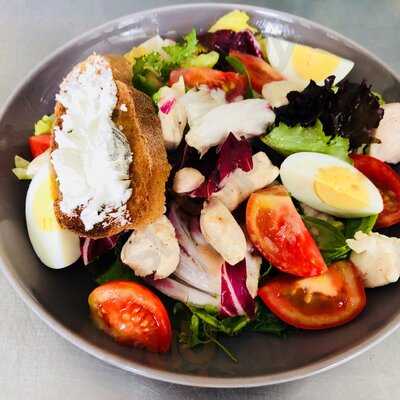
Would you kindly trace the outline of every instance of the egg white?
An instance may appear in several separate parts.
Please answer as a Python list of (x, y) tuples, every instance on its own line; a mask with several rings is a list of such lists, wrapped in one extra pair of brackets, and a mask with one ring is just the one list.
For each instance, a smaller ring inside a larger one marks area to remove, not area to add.
[[(341, 160), (329, 155), (311, 152), (299, 152), (291, 155), (285, 159), (281, 166), (280, 175), (283, 184), (293, 197), (311, 207), (319, 211), (327, 213), (338, 217), (349, 218), (363, 217), (380, 213), (383, 209), (383, 202), (379, 191), (371, 181), (351, 165)], [(364, 187), (368, 195), (368, 205), (362, 208), (351, 208), (341, 209), (325, 203), (319, 198), (314, 189), (315, 178), (319, 169), (326, 167), (335, 167), (333, 166), (346, 168), (362, 177)]]
[[(49, 268), (58, 269), (66, 267), (72, 264), (80, 258), (80, 247), (79, 236), (68, 230), (61, 228), (56, 221), (56, 217), (52, 206), (53, 200), (51, 197), (45, 199), (51, 207), (44, 206), (34, 211), (35, 200), (43, 186), (50, 182), (51, 171), (49, 162), (40, 168), (40, 169), (34, 176), (27, 191), (25, 210), (27, 227), (30, 240), (33, 248), (39, 259)], [(53, 221), (50, 229), (44, 229), (37, 221), (42, 218), (47, 218), (48, 221)]]
[[(270, 37), (267, 41), (267, 49), (268, 59), (271, 65), (285, 76), (287, 80), (304, 81), (303, 77), (299, 76), (294, 67), (292, 57), (294, 49), (297, 44), (281, 39)], [(354, 66), (354, 62), (338, 56), (340, 60), (338, 66), (333, 70), (323, 79), (318, 80), (314, 79), (318, 85), (322, 85), (325, 79), (330, 75), (335, 75), (335, 85), (347, 76)], [(326, 50), (314, 49), (317, 51), (324, 51)], [(331, 54), (333, 53), (325, 52)]]

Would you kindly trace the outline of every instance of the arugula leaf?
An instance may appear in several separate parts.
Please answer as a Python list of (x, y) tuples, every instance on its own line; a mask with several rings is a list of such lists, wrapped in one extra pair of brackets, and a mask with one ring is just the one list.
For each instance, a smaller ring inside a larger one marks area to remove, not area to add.
[(346, 238), (340, 230), (328, 222), (314, 217), (304, 216), (303, 220), (309, 230), (314, 238), (327, 264), (331, 264), (332, 262), (346, 258), (350, 250), (350, 249), (346, 243)]
[(226, 56), (225, 59), (233, 68), (236, 72), (240, 74), (245, 76), (247, 79), (247, 88), (246, 98), (252, 98), (256, 97), (255, 92), (252, 87), (250, 76), (245, 66), (238, 58), (231, 56)]
[(248, 324), (247, 329), (248, 331), (255, 332), (273, 334), (281, 337), (285, 336), (289, 328), (284, 322), (278, 319), (275, 315), (270, 312), (262, 302), (257, 299), (257, 311), (256, 318)]
[(192, 348), (202, 344), (213, 343), (226, 353), (228, 357), (237, 363), (237, 359), (233, 353), (220, 342), (219, 338), (221, 335), (230, 336), (236, 335), (243, 331), (273, 334), (283, 336), (288, 329), (286, 325), (276, 317), (265, 307), (261, 301), (257, 301), (257, 311), (255, 320), (251, 320), (246, 316), (240, 316), (224, 318), (219, 315), (218, 310), (212, 307), (199, 308), (192, 305), (185, 305), (182, 303), (176, 303), (174, 307), (174, 313), (177, 317), (180, 329), (179, 338), (180, 343)]
[(107, 270), (96, 278), (96, 282), (100, 285), (104, 284), (110, 281), (117, 280), (131, 280), (136, 281), (137, 279), (134, 273), (130, 268), (126, 266), (120, 261), (119, 257), (117, 257)]
[(361, 231), (367, 234), (371, 232), (376, 222), (378, 215), (371, 215), (371, 216), (360, 218), (353, 219), (349, 219), (345, 221), (344, 232), (344, 236), (347, 238), (353, 238), (357, 231)]
[(281, 122), (268, 134), (260, 138), (265, 144), (284, 156), (303, 151), (316, 152), (327, 154), (334, 156), (345, 161), (350, 162), (348, 155), (349, 149), (349, 139), (338, 136), (332, 137), (325, 135), (321, 122), (318, 119), (313, 126), (304, 127), (298, 124), (292, 127)]

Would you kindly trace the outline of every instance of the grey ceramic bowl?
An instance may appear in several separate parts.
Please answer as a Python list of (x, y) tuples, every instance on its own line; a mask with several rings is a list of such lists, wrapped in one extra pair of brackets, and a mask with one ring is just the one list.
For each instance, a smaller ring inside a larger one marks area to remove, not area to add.
[(237, 355), (240, 362), (234, 365), (223, 353), (217, 353), (206, 363), (196, 364), (189, 361), (187, 355), (182, 355), (175, 344), (171, 353), (159, 355), (119, 346), (93, 327), (88, 317), (87, 297), (94, 284), (83, 267), (74, 267), (60, 271), (50, 270), (41, 265), (31, 247), (25, 227), (24, 214), (25, 185), (17, 181), (10, 171), (14, 154), (27, 155), (27, 138), (35, 121), (44, 114), (52, 111), (55, 93), (62, 78), (75, 64), (93, 52), (123, 52), (157, 32), (169, 36), (186, 33), (194, 27), (199, 30), (205, 29), (218, 17), (235, 8), (243, 9), (251, 15), (253, 22), (263, 33), (324, 48), (355, 61), (355, 67), (350, 77), (358, 81), (365, 77), (388, 100), (394, 100), (400, 91), (400, 82), (394, 73), (370, 53), (344, 37), (312, 22), (287, 14), (258, 7), (221, 4), (199, 4), (195, 5), (174, 6), (134, 14), (112, 21), (85, 34), (69, 43), (48, 58), (28, 76), (9, 99), (0, 117), (0, 250), (2, 270), (18, 293), (34, 312), (63, 337), (90, 354), (123, 369), (156, 379), (188, 385), (218, 387), (236, 387), (265, 385), (297, 379), (338, 365), (364, 351), (393, 331), (400, 323), (400, 292), (397, 284), (368, 292), (368, 304), (366, 310), (353, 322), (340, 328), (319, 332), (296, 332), (284, 340), (264, 335), (246, 334), (225, 341)]

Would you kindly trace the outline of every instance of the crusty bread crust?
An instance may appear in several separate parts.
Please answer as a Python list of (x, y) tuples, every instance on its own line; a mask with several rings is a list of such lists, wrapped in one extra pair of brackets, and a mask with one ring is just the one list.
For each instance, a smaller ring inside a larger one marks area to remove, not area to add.
[[(130, 145), (133, 160), (130, 166), (130, 172), (132, 195), (127, 203), (126, 219), (129, 223), (123, 223), (118, 219), (111, 217), (104, 221), (95, 225), (92, 230), (86, 231), (79, 216), (81, 210), (76, 210), (72, 217), (63, 213), (60, 209), (60, 202), (63, 197), (56, 182), (56, 190), (55, 212), (59, 222), (64, 227), (74, 231), (81, 236), (95, 238), (108, 237), (129, 229), (137, 229), (153, 222), (164, 213), (165, 199), (165, 186), (170, 170), (161, 130), (160, 122), (155, 110), (151, 99), (145, 94), (133, 88), (131, 84), (132, 75), (130, 65), (122, 56), (108, 55), (106, 58), (110, 65), (117, 88), (117, 104), (113, 113), (113, 121), (125, 135)], [(62, 116), (66, 110), (58, 101), (55, 107), (55, 125), (62, 126)], [(85, 61), (78, 66), (84, 68)], [(56, 145), (54, 140), (53, 149)]]

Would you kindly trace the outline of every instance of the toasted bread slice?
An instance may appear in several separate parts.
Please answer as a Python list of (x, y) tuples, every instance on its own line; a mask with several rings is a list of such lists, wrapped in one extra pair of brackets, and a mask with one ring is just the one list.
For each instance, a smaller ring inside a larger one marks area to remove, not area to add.
[[(104, 56), (112, 70), (112, 76), (117, 88), (117, 102), (112, 115), (112, 119), (115, 125), (125, 136), (129, 144), (132, 155), (132, 160), (129, 169), (130, 186), (132, 193), (124, 208), (123, 218), (112, 210), (103, 221), (94, 225), (92, 229), (86, 230), (81, 218), (81, 213), (85, 206), (76, 208), (72, 214), (65, 214), (61, 209), (60, 204), (63, 198), (56, 172), (54, 169), (56, 181), (56, 192), (55, 211), (60, 224), (64, 227), (86, 237), (97, 238), (112, 236), (126, 230), (139, 228), (151, 223), (161, 216), (164, 212), (165, 196), (165, 186), (170, 169), (164, 144), (159, 120), (156, 114), (151, 99), (145, 94), (132, 87), (131, 83), (132, 77), (131, 68), (126, 60), (122, 56), (109, 55)], [(62, 127), (63, 117), (66, 110), (62, 104), (57, 102), (55, 108), (55, 126)], [(83, 69), (90, 58), (74, 68)], [(54, 140), (53, 151), (58, 147)]]

